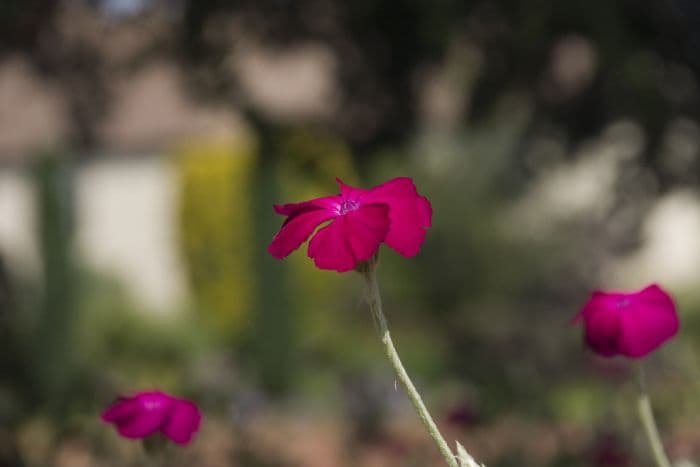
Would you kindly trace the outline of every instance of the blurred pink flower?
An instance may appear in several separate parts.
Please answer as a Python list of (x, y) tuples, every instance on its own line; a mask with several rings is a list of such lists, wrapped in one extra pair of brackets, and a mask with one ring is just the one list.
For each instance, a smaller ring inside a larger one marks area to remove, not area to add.
[(612, 433), (603, 433), (594, 440), (590, 454), (590, 460), (592, 465), (596, 467), (628, 467), (634, 465), (635, 461), (629, 448), (626, 444), (624, 439)]
[(197, 406), (188, 400), (180, 399), (159, 391), (141, 392), (129, 397), (120, 397), (103, 412), (101, 417), (103, 421), (114, 424), (121, 436), (134, 439), (143, 438), (156, 433), (161, 433), (176, 443), (183, 445), (189, 443), (199, 428), (202, 416)]
[(459, 403), (451, 407), (447, 412), (445, 418), (446, 423), (458, 428), (466, 429), (477, 425), (480, 421), (481, 417), (478, 406), (470, 400), (464, 400)]
[(315, 233), (308, 246), (308, 254), (318, 268), (342, 272), (354, 269), (358, 262), (370, 260), (383, 242), (404, 256), (411, 257), (416, 255), (425, 239), (426, 231), (431, 225), (432, 209), (428, 200), (419, 194), (410, 178), (400, 177), (368, 190), (347, 186), (338, 178), (341, 194), (298, 203), (273, 206), (276, 212), (288, 217), (268, 248), (269, 254), (278, 259), (283, 259), (296, 249), (312, 235), (319, 225), (331, 221)]
[(679, 328), (679, 321), (674, 303), (670, 295), (654, 283), (637, 292), (609, 292), (595, 291), (574, 320), (575, 324), (584, 321), (585, 342), (594, 352), (606, 357), (621, 355), (632, 358), (640, 358), (650, 353), (675, 335)]

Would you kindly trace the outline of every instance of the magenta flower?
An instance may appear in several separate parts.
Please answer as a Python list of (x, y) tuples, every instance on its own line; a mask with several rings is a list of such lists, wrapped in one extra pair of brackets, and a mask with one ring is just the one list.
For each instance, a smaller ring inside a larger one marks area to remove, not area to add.
[(278, 259), (283, 259), (308, 239), (321, 224), (331, 221), (315, 233), (309, 242), (308, 254), (318, 268), (342, 272), (354, 269), (359, 262), (370, 260), (383, 242), (406, 258), (416, 255), (425, 239), (426, 231), (431, 225), (432, 209), (428, 200), (419, 194), (410, 178), (403, 177), (394, 179), (368, 190), (347, 186), (338, 178), (341, 194), (319, 198), (295, 204), (275, 205), (275, 212), (288, 217), (268, 248), (269, 254)]
[(632, 358), (640, 358), (650, 353), (675, 335), (679, 328), (679, 321), (674, 303), (670, 295), (654, 283), (637, 292), (608, 292), (596, 291), (575, 318), (574, 323), (584, 322), (585, 341), (594, 352), (606, 357), (621, 355)]
[(199, 428), (202, 416), (197, 406), (188, 400), (180, 399), (159, 391), (141, 392), (129, 397), (120, 397), (103, 412), (101, 417), (103, 421), (114, 424), (121, 436), (134, 439), (143, 438), (156, 433), (161, 433), (176, 443), (183, 445), (189, 443)]

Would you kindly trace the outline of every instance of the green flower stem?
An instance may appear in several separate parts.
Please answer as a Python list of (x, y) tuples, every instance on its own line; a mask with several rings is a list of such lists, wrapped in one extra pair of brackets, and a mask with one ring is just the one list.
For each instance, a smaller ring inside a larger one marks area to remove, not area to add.
[(170, 457), (171, 452), (168, 439), (161, 434), (157, 433), (149, 436), (142, 440), (142, 445), (144, 453), (144, 461), (145, 467), (166, 467), (172, 464)]
[(367, 298), (370, 309), (386, 353), (398, 379), (406, 390), (407, 394), (424, 425), (433, 439), (441, 453), (450, 467), (459, 467), (455, 456), (444, 439), (423, 402), (421, 397), (404, 368), (392, 341), (385, 316), (382, 310), (382, 304), (376, 274), (377, 260), (373, 259), (359, 269), (366, 281)]
[(649, 396), (646, 387), (646, 382), (644, 370), (641, 360), (634, 363), (634, 366), (638, 384), (639, 392), (637, 403), (637, 409), (656, 463), (657, 467), (672, 467), (670, 463), (661, 442), (652, 409)]

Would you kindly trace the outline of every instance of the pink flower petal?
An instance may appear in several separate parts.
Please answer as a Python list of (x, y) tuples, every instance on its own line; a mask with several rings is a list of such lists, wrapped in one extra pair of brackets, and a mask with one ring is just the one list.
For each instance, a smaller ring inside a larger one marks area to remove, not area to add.
[(131, 398), (120, 397), (102, 413), (101, 417), (103, 421), (110, 423), (114, 422), (121, 423), (133, 417), (139, 411), (139, 405), (137, 401)]
[(174, 400), (170, 396), (158, 392), (140, 393), (133, 398), (138, 406), (138, 410), (130, 417), (116, 422), (117, 428), (121, 435), (130, 438), (142, 438), (159, 431), (162, 425), (169, 415)]
[(356, 262), (369, 260), (376, 252), (389, 231), (389, 208), (385, 205), (368, 205), (362, 207), (343, 216), (345, 222), (346, 234)]
[(337, 182), (341, 191), (340, 197), (344, 200), (349, 199), (357, 201), (362, 197), (362, 195), (368, 192), (368, 190), (363, 189), (351, 186), (344, 183), (340, 178), (336, 178), (336, 182)]
[(268, 252), (277, 259), (283, 259), (300, 246), (314, 231), (320, 224), (334, 217), (334, 214), (327, 209), (315, 209), (305, 212), (295, 211), (298, 213), (293, 216), (288, 218), (283, 225), (280, 231), (276, 234), (268, 248)]
[(313, 259), (316, 266), (321, 269), (335, 270), (339, 272), (344, 272), (354, 269), (359, 261), (367, 260), (374, 255), (384, 239), (389, 226), (389, 222), (386, 206), (376, 205), (372, 206), (365, 206), (337, 218), (327, 226), (319, 230), (311, 240), (308, 249), (308, 256)]
[(281, 205), (274, 205), (273, 207), (276, 213), (286, 216), (295, 216), (301, 213), (317, 209), (323, 209), (332, 211), (336, 209), (339, 204), (341, 196), (336, 195), (332, 196), (322, 197), (298, 203), (293, 203)]
[(321, 269), (335, 270), (339, 272), (343, 272), (351, 270), (355, 268), (356, 262), (349, 245), (345, 238), (344, 217), (338, 217), (329, 224), (318, 231), (310, 241), (307, 252), (308, 256), (313, 259), (316, 266)]
[(679, 328), (679, 322), (674, 303), (670, 296), (657, 285), (651, 285), (638, 292), (595, 292), (573, 322), (583, 321), (585, 326), (585, 336), (587, 344), (597, 353), (603, 356), (623, 355), (632, 358), (644, 357), (675, 335)]
[(201, 421), (201, 414), (196, 405), (186, 400), (175, 400), (173, 406), (171, 414), (162, 429), (163, 434), (178, 444), (186, 444), (190, 442), (194, 434), (199, 428)]
[(621, 314), (621, 326), (622, 332), (619, 343), (620, 353), (629, 357), (636, 358), (645, 356), (678, 333), (679, 322), (672, 299), (656, 285), (652, 285), (639, 293), (636, 298), (638, 302), (633, 311)]
[(390, 229), (385, 241), (386, 244), (404, 256), (409, 257), (415, 256), (419, 251), (426, 237), (426, 230), (431, 226), (432, 218), (432, 208), (427, 198), (420, 196), (410, 178), (400, 177), (389, 181), (370, 190), (362, 198), (363, 203), (381, 203), (389, 205)]
[(586, 342), (592, 350), (601, 355), (609, 357), (618, 354), (618, 339), (621, 331), (620, 326), (620, 318), (619, 313), (613, 312), (599, 311), (590, 314), (585, 324), (585, 338)]
[(139, 414), (125, 422), (117, 425), (117, 429), (120, 435), (127, 438), (138, 439), (146, 437), (160, 431), (160, 425), (165, 421), (166, 414), (162, 413), (147, 413), (143, 414)]

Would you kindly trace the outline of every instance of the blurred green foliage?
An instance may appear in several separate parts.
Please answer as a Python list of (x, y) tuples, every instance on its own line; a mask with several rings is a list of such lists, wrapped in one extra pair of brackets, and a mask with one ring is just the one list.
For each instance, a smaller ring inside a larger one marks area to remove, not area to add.
[(255, 283), (255, 265), (250, 246), (253, 240), (251, 194), (256, 155), (255, 142), (250, 138), (242, 137), (236, 140), (209, 141), (203, 140), (188, 143), (177, 150), (175, 159), (180, 180), (179, 209), (179, 238), (186, 271), (198, 309), (212, 331), (221, 337), (230, 339), (240, 335), (248, 329), (251, 323), (250, 313), (254, 298), (251, 291)]

